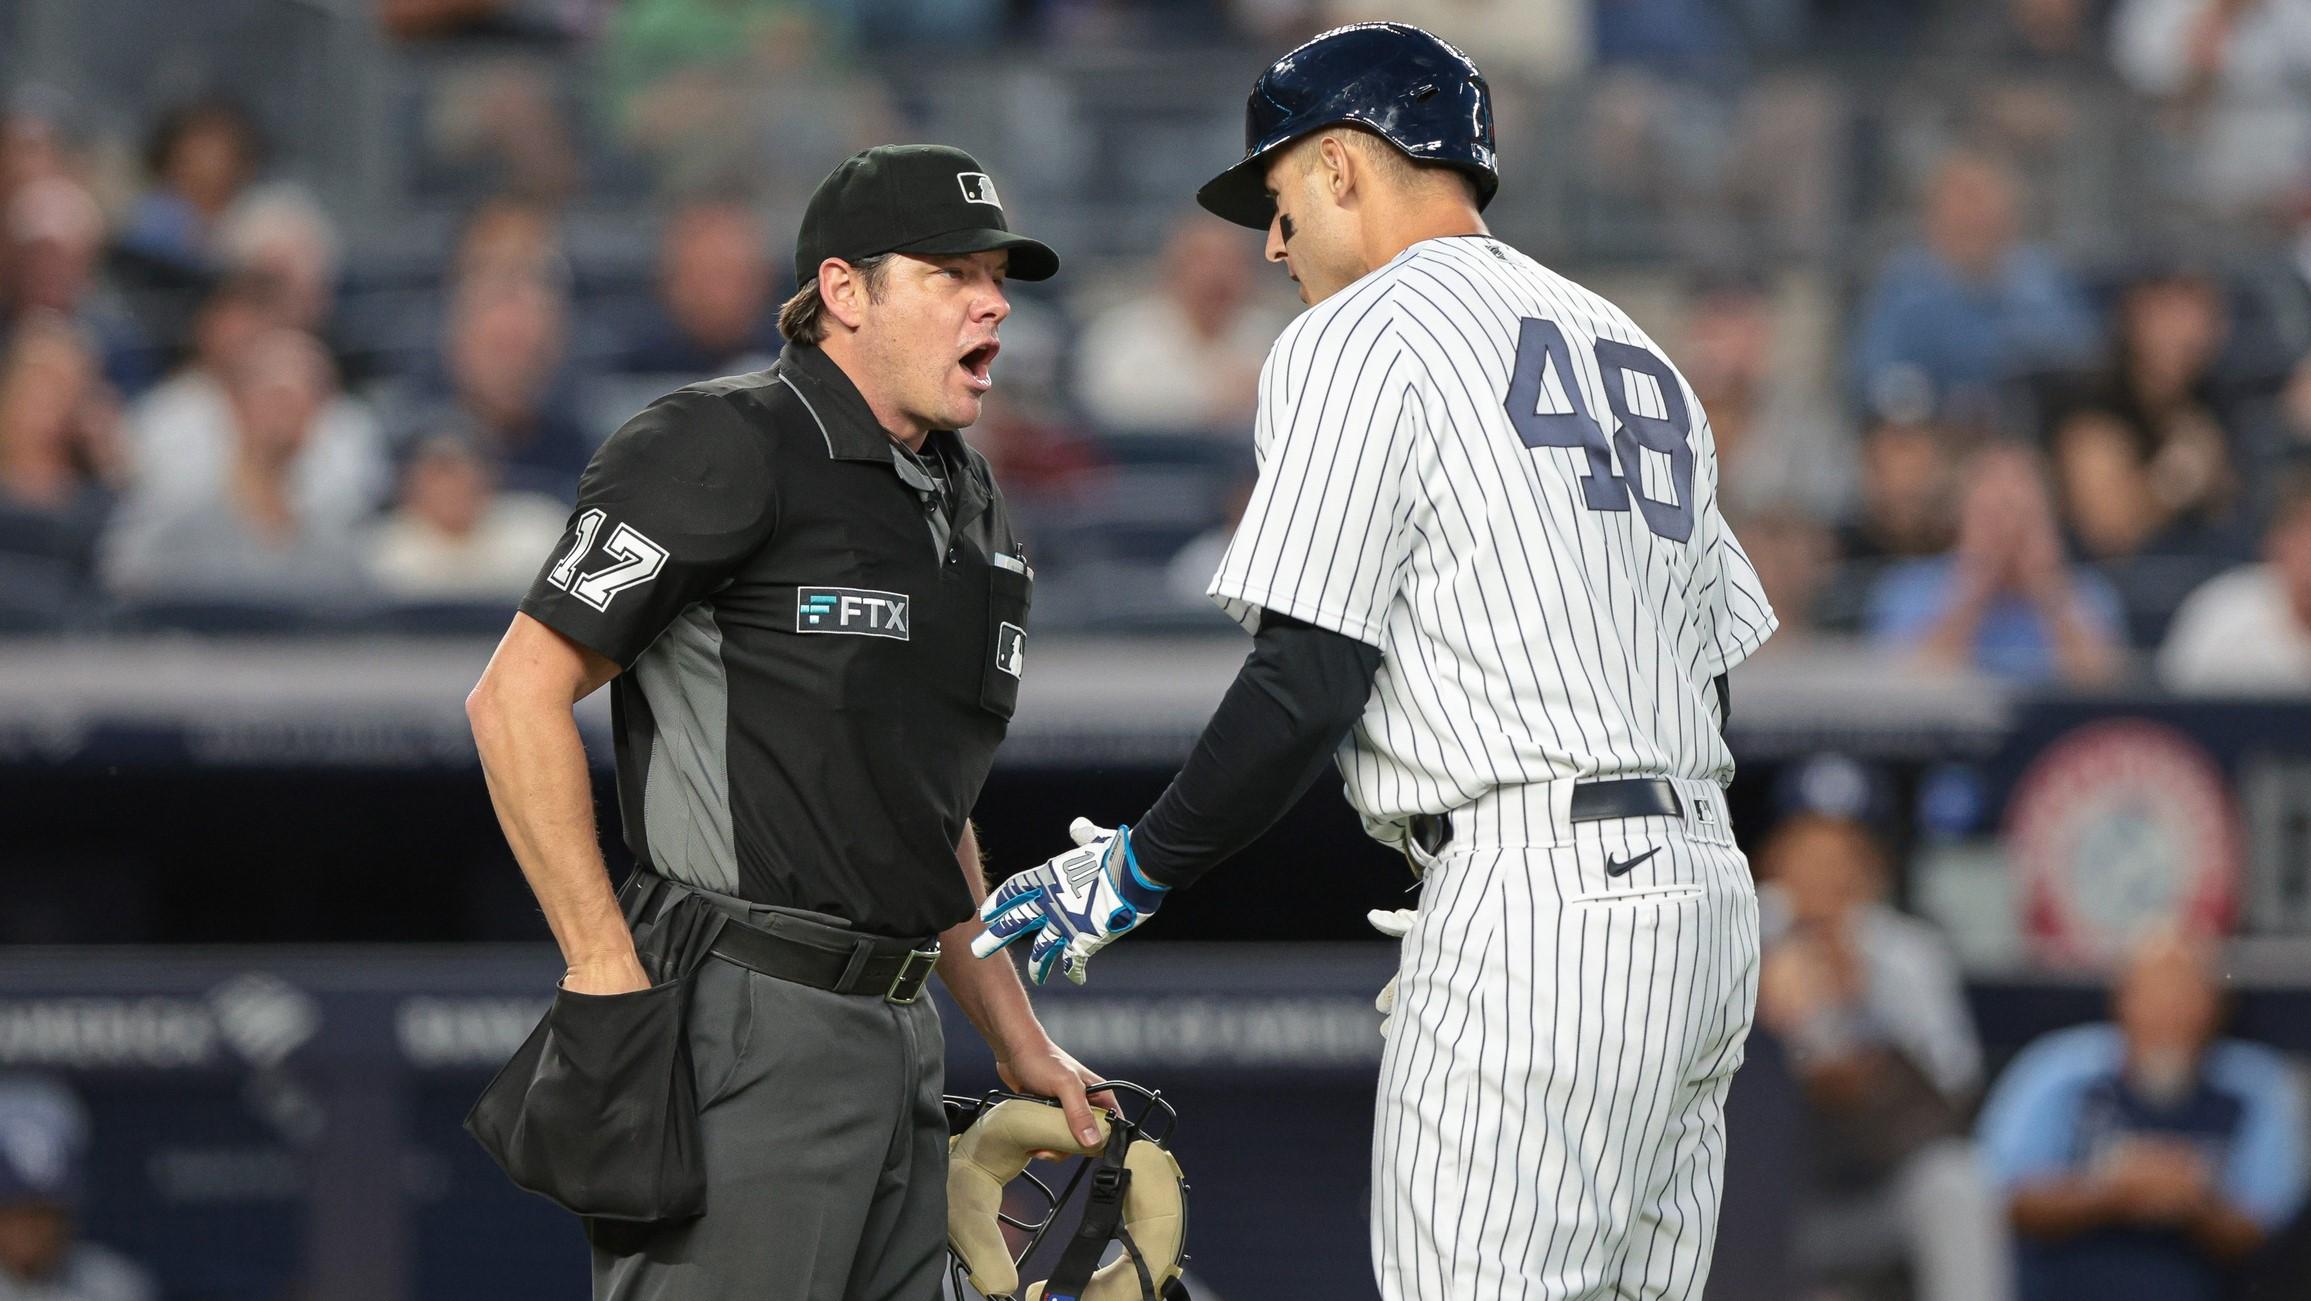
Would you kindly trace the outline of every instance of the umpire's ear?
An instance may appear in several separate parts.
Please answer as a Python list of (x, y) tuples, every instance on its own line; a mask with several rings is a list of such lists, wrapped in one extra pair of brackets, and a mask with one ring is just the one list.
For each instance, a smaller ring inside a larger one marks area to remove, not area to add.
[(876, 294), (877, 286), (871, 283), (875, 272), (832, 257), (822, 261), (818, 269), (818, 287), (823, 311), (852, 332), (863, 328), (869, 304)]

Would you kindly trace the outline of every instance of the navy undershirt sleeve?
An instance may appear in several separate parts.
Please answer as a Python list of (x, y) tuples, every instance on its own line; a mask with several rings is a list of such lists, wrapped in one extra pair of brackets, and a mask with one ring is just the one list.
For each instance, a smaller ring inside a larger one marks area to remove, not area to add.
[(1175, 780), (1131, 831), (1132, 848), (1142, 872), (1164, 885), (1186, 885), (1248, 845), (1294, 804), (1329, 763), (1367, 704), (1382, 655), (1366, 642), (1267, 611), (1255, 638), (1254, 647)]

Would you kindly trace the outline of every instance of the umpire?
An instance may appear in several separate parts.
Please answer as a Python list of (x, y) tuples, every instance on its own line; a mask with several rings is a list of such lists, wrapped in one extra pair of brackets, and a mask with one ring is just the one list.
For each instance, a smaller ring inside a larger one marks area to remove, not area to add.
[[(583, 476), (576, 512), (467, 703), (490, 792), (505, 834), (564, 956), (563, 999), (642, 997), (651, 984), (630, 929), (678, 901), (701, 900), (731, 918), (693, 978), (684, 1027), (698, 1098), (706, 1212), (687, 1221), (592, 1226), (596, 1297), (842, 1301), (934, 1298), (944, 1254), (946, 1137), (940, 1018), (917, 993), (933, 967), (991, 1047), (1009, 1088), (1060, 1098), (1074, 1130), (1093, 1136), (1087, 1072), (1043, 1032), (1010, 963), (973, 960), (974, 906), (986, 891), (969, 814), (1013, 711), (1025, 660), (1031, 571), (986, 461), (954, 433), (978, 419), (1008, 306), (1003, 282), (1053, 276), (1053, 250), (1009, 231), (994, 181), (968, 154), (943, 146), (882, 146), (849, 158), (810, 199), (796, 248), (797, 294), (781, 310), (786, 349), (769, 370), (684, 387), (645, 408), (602, 446)], [(571, 705), (610, 682), (623, 834), (639, 866), (621, 907), (597, 848), (588, 773)]]

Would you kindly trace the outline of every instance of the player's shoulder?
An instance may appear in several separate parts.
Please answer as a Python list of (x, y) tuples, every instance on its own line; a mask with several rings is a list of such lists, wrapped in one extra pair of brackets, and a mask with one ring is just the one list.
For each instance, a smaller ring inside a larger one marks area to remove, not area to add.
[(1444, 287), (1449, 293), (1422, 295), (1423, 301), (1442, 301), (1474, 314), (1546, 315), (1568, 330), (1659, 349), (1623, 308), (1602, 294), (1490, 234), (1441, 238), (1414, 245), (1390, 269), (1400, 278)]

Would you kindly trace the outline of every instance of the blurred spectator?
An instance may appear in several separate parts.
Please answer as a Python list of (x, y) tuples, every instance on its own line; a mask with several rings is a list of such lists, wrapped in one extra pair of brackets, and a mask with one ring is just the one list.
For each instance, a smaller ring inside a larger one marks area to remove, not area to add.
[[(106, 389), (86, 341), (61, 317), (50, 314), (29, 316), (8, 332), (0, 358), (0, 575), (13, 585), (38, 584), (61, 599), (91, 578), (97, 539), (124, 469), (115, 401)], [(30, 589), (13, 594), (19, 599), (31, 599)]]
[(1008, 12), (1033, 8), (1007, 0), (844, 0), (839, 4), (820, 4), (823, 21), (840, 25), (846, 45), (861, 49), (930, 48), (944, 53), (980, 49), (994, 42), (1002, 33)]
[(152, 184), (129, 211), (116, 241), (123, 250), (157, 267), (198, 272), (216, 265), (215, 230), (228, 209), (254, 179), (264, 159), (264, 142), (253, 117), (238, 103), (226, 98), (203, 98), (177, 106), (162, 115), (147, 141), (144, 163)]
[(2114, 367), (2055, 423), (2051, 443), (2055, 475), (2067, 525), (2089, 557), (2124, 557), (2147, 551), (2214, 551), (2229, 542), (2219, 534), (2238, 491), (2228, 410), (2213, 377), (2229, 326), (2221, 285), (2198, 273), (2149, 274), (2127, 286), (2117, 309)]
[(2017, 450), (1999, 449), (1979, 454), (1967, 471), (1954, 551), (1949, 556), (1893, 564), (1879, 576), (1869, 597), (1867, 632), (1879, 643), (1916, 650), (1926, 663), (1946, 669), (1969, 667), (2023, 681), (2057, 680), (2075, 685), (2107, 682), (2119, 672), (2123, 617), (2118, 599), (2105, 579), (2068, 563), (2035, 461)]
[(768, 234), (752, 211), (732, 202), (701, 202), (684, 206), (673, 215), (662, 234), (656, 299), (637, 320), (628, 323), (617, 351), (617, 368), (633, 374), (679, 374), (697, 378), (727, 375), (768, 365), (778, 354), (776, 274), (768, 251)]
[(2222, 1009), (2208, 947), (2196, 941), (2165, 935), (2142, 944), (2117, 979), (2114, 1024), (2089, 1025), (2051, 1033), (2024, 1049), (1994, 1087), (1979, 1126), (1984, 1150), (2008, 1199), (2019, 1242), (2023, 1301), (2214, 1301), (2225, 1296), (2235, 1268), (2301, 1207), (2311, 1156), (2305, 1149), (2304, 1102), (2285, 1058), (2262, 1046), (2217, 1037)]
[(0, 1301), (153, 1301), (159, 1290), (143, 1270), (111, 1250), (79, 1239), (77, 1217), (85, 1189), (89, 1122), (83, 1105), (60, 1083), (41, 1077), (0, 1078)]
[(1920, 375), (1938, 402), (1976, 402), (2002, 380), (2081, 360), (2092, 349), (2095, 322), (2071, 276), (2049, 251), (2020, 241), (2020, 180), (2007, 167), (1982, 155), (1954, 151), (1933, 170), (1923, 201), (1923, 243), (1899, 250), (1886, 260), (1859, 314), (1852, 380), (1865, 404), (1878, 401), (1888, 384), (1913, 383), (1907, 375)]
[(2298, 469), (2283, 480), (2263, 546), (2264, 560), (2213, 579), (2191, 595), (2179, 610), (2158, 662), (2161, 680), (2172, 690), (2191, 692), (2266, 692), (2311, 693), (2311, 471)]
[(10, 201), (16, 192), (37, 179), (68, 177), (71, 171), (71, 148), (64, 122), (66, 107), (62, 94), (36, 84), (19, 87), (0, 108), (0, 207)]
[(1740, 518), (1735, 527), (1781, 626), (1760, 653), (1785, 654), (1803, 646), (1828, 623), (1833, 612), (1824, 608), (1830, 603), (1837, 553), (1835, 536), (1819, 519), (1790, 507), (1778, 506)]
[(745, 54), (753, 45), (775, 31), (783, 13), (797, 7), (796, 0), (630, 0), (618, 9), (610, 34), (613, 67), (622, 97), (656, 83), (679, 77), (687, 71)]
[(592, 30), (609, 0), (377, 0), (378, 19), (388, 34), (400, 40), (491, 39), (557, 43), (582, 37)]
[(1082, 337), (1077, 384), (1083, 407), (1101, 433), (1208, 434), (1242, 438), (1251, 429), (1261, 363), (1287, 318), (1252, 301), (1255, 245), (1240, 230), (1198, 214), (1177, 224), (1153, 273), (1155, 284), (1093, 318)]
[(462, 440), (440, 436), (419, 444), (403, 471), (398, 504), (371, 538), (369, 563), (377, 587), (383, 594), (406, 600), (518, 598), (534, 578), (561, 535), (569, 512), (559, 500), (535, 494), (496, 492), (495, 472), (487, 458)]
[[(1861, 439), (1856, 502), (1836, 527), (1833, 554), (1839, 562), (1815, 597), (1815, 607), (1825, 626), (1846, 633), (1860, 630), (1879, 575), (1898, 563), (1946, 553), (1953, 537), (1957, 472), (1965, 448), (1972, 446), (1974, 432), (1954, 422), (1935, 418), (1920, 384), (1905, 396), (1895, 385)], [(1772, 581), (1777, 559), (1769, 537), (1766, 558), (1757, 561), (1761, 578)], [(1751, 524), (1740, 524), (1746, 546)]]
[[(1907, 1266), (1916, 1301), (2002, 1301), (2013, 1294), (2009, 1254), (2001, 1209), (1968, 1138), (1965, 1117), (1981, 1084), (1981, 1057), (1953, 954), (1935, 930), (1888, 907), (1885, 855), (1856, 805), (1870, 778), (1851, 762), (1832, 756), (1811, 761), (1797, 773), (1801, 810), (1781, 822), (1760, 853), (1763, 955), (1758, 1010), (1760, 1023), (1783, 1044), (1804, 1093), (1811, 1162), (1800, 1195), (1794, 1252), (1800, 1270), (1822, 1284), (1871, 1278), (1893, 1266)], [(1808, 787), (1828, 798), (1806, 801)]]
[(447, 166), (454, 173), (452, 184), (468, 192), (498, 192), (548, 207), (558, 207), (575, 196), (584, 184), (584, 163), (562, 90), (551, 67), (509, 59), (492, 59), (455, 66), (441, 73), (426, 113), (426, 143), (430, 160)]
[[(236, 460), (236, 419), (227, 395), (225, 377), (255, 339), (302, 316), (304, 301), (292, 287), (263, 274), (242, 274), (225, 279), (204, 303), (194, 322), (192, 357), (184, 367), (145, 396), (129, 413), (136, 477), (133, 494), (136, 513), (214, 499), (231, 481)], [(376, 419), (363, 403), (331, 390), (316, 425), (289, 469), (299, 515), (341, 526), (366, 516), (378, 506), (386, 490), (386, 471)]]
[(2248, 215), (2292, 199), (2306, 177), (2306, 161), (2311, 159), (2311, 104), (2303, 90), (2311, 73), (2311, 0), (2123, 0), (2113, 18), (2113, 59), (2120, 72), (2137, 91), (2163, 101), (2171, 111), (2192, 176), (2194, 199), (2221, 215)]
[(1585, 70), (1593, 48), (1591, 0), (1337, 0), (1325, 0), (1320, 6), (1326, 27), (1358, 22), (1393, 21), (1409, 23), (1434, 33), (1470, 53), (1496, 88), (1518, 85), (1537, 86), (1563, 82)]
[(1200, 611), (1210, 606), (1209, 589), (1219, 570), (1251, 498), (1252, 482), (1247, 478), (1236, 485), (1229, 493), (1223, 519), (1213, 527), (1192, 538), (1173, 555), (1164, 570), (1164, 588), (1173, 603), (1182, 609)]
[(1678, 361), (1708, 417), (1717, 449), (1720, 504), (1736, 518), (1784, 502), (1823, 520), (1840, 516), (1852, 491), (1852, 449), (1826, 403), (1788, 373), (1769, 291), (1762, 281), (1744, 274), (1703, 279), (1691, 289)]
[(1958, 6), (1948, 15), (1946, 44), (1951, 53), (2011, 69), (2088, 71), (2103, 66), (2102, 51), (2097, 45), (2095, 0), (1993, 0), (1984, 4)]
[(493, 276), (531, 277), (565, 289), (574, 278), (555, 217), (549, 208), (522, 198), (500, 195), (478, 204), (461, 225), (448, 276), (453, 283), (470, 282)]
[(299, 499), (295, 471), (301, 456), (310, 447), (333, 392), (333, 372), (325, 350), (307, 334), (271, 326), (234, 353), (219, 375), (233, 435), (227, 472), (204, 493), (141, 496), (122, 515), (104, 544), (107, 585), (121, 595), (158, 600), (205, 599), (295, 602), (334, 607), (364, 594), (364, 566), (349, 523), (310, 512)]
[(1955, 133), (2014, 160), (2031, 178), (2036, 210), (2046, 230), (2059, 232), (2065, 247), (2076, 249), (2120, 242), (2140, 213), (2110, 202), (2121, 166), (2111, 142), (2133, 98), (2109, 67), (2101, 26), (2102, 0), (1984, 0), (1945, 8), (1946, 38), (1926, 75), (1934, 79), (1936, 114), (1910, 114), (1912, 131)]
[(160, 356), (126, 306), (96, 274), (105, 236), (104, 217), (94, 198), (76, 182), (58, 174), (36, 178), (15, 189), (0, 210), (0, 324), (21, 319), (30, 312), (61, 313), (89, 334), (98, 347), (107, 379), (119, 390), (133, 393), (148, 385), (159, 372)]
[(1592, 16), (1596, 56), (1600, 63), (1636, 62), (1685, 69), (1733, 64), (1741, 57), (1743, 42), (1739, 21), (1727, 6), (1706, 0), (1606, 0), (1593, 6)]
[(234, 205), (219, 224), (218, 239), (223, 264), (233, 273), (265, 284), (273, 296), (272, 305), (279, 323), (327, 339), (333, 320), (341, 261), (339, 240), (333, 221), (303, 190), (289, 184), (256, 188)]
[(1953, 413), (1934, 411), (1921, 384), (1901, 393), (1902, 385), (1889, 385), (1862, 440), (1856, 501), (1841, 530), (1840, 550), (1846, 557), (1869, 562), (1936, 555), (1948, 548), (1952, 537), (1957, 460), (1979, 441), (1979, 431), (1954, 418)]
[(858, 150), (895, 137), (895, 114), (880, 83), (852, 68), (832, 20), (840, 13), (788, 0), (627, 0), (617, 10), (604, 43), (624, 138), (657, 163), (661, 185), (671, 194), (750, 192), (768, 202), (771, 229), (789, 230), (809, 192), (835, 163)]
[(1078, 421), (1069, 415), (1060, 379), (1069, 332), (1055, 309), (1043, 301), (1023, 298), (1013, 301), (1013, 313), (1001, 325), (1002, 348), (994, 387), (985, 395), (980, 420), (965, 433), (969, 443), (985, 457), (1033, 546), (1037, 524), (1047, 511), (1070, 504), (1100, 485), (1098, 453)]
[(395, 447), (407, 447), (424, 438), (446, 433), (469, 439), (500, 466), (508, 486), (570, 501), (594, 445), (576, 412), (571, 382), (564, 372), (568, 323), (567, 299), (559, 287), (535, 276), (486, 270), (470, 276), (454, 289), (439, 366), (405, 407), (396, 425)]

